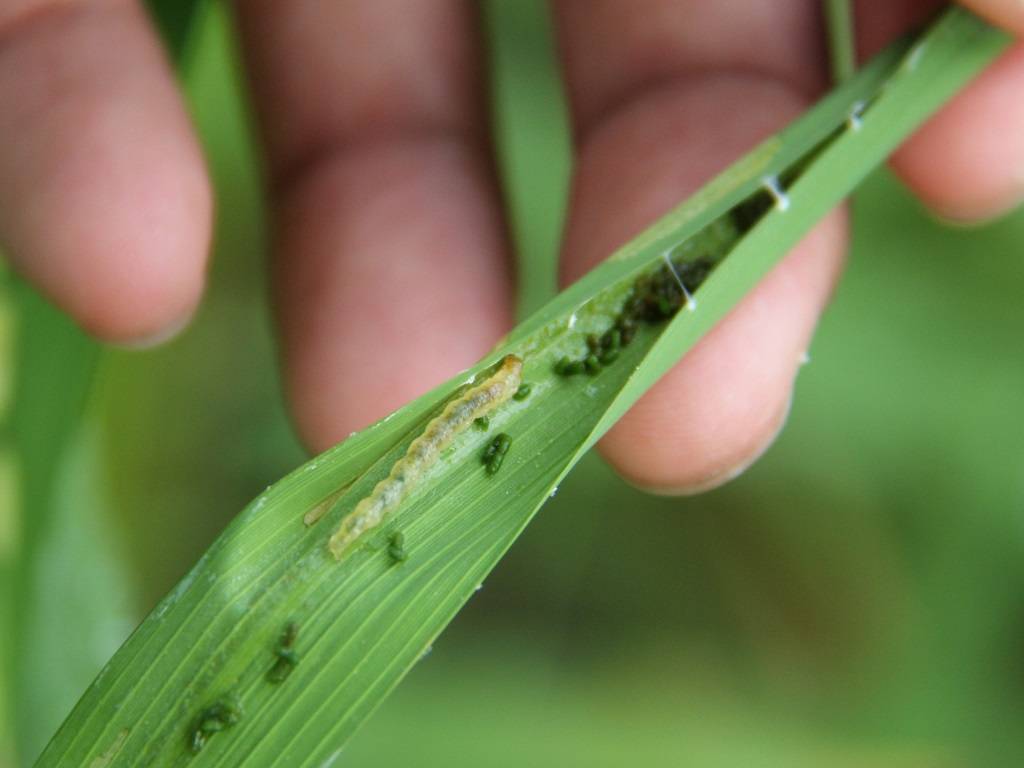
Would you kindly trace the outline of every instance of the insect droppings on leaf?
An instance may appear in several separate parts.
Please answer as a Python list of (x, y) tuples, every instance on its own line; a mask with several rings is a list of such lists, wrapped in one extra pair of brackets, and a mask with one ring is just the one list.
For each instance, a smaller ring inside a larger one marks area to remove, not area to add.
[(291, 673), (300, 660), (294, 648), (298, 633), (298, 624), (293, 621), (287, 624), (281, 634), (277, 645), (274, 650), (276, 660), (274, 664), (268, 671), (266, 676), (268, 681), (275, 684), (283, 682)]
[(398, 564), (407, 561), (408, 555), (404, 547), (405, 541), (404, 534), (400, 531), (395, 531), (389, 538), (388, 554), (394, 563)]
[(484, 465), (488, 475), (493, 475), (499, 470), (502, 464), (511, 444), (511, 437), (506, 433), (501, 433), (494, 438), (484, 451), (481, 457), (481, 461)]
[(568, 357), (562, 357), (555, 365), (554, 370), (556, 374), (567, 377), (579, 374), (584, 371), (584, 362), (577, 360), (573, 360)]
[(217, 701), (202, 710), (193, 723), (188, 735), (188, 748), (194, 754), (198, 754), (205, 746), (210, 738), (217, 733), (228, 729), (237, 724), (243, 714), (240, 705), (234, 698), (225, 698)]

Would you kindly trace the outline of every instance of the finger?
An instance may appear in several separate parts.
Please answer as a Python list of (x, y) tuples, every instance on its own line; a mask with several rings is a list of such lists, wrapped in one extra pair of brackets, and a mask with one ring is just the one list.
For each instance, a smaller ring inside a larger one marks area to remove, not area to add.
[(345, 3), (245, 0), (238, 3), (239, 21), (258, 111), (268, 150), (276, 205), (275, 289), (289, 395), (299, 432), (317, 450), (368, 424), (475, 361), (507, 330), (511, 315), (511, 284), (494, 178), (487, 149), (485, 113), (480, 80), (481, 58), (473, 4), (451, 0), (408, 3), (403, 0), (351, 0)]
[(1003, 27), (1019, 36), (1024, 36), (1024, 4), (1018, 0), (962, 0), (962, 4), (993, 23)]
[[(1014, 208), (1024, 196), (1024, 140), (1024, 101), (1019, 97), (1024, 87), (1024, 46), (1018, 44), (991, 66), (924, 125), (892, 158), (891, 166), (903, 180), (933, 211), (950, 220), (968, 222), (988, 219)], [(899, 3), (865, 0), (857, 4), (856, 25), (859, 31), (859, 48), (865, 58), (910, 28), (921, 25), (942, 5), (932, 0), (907, 0)], [(1018, 33), (1024, 29), (1024, 3), (995, 0), (972, 0), (963, 4)]]
[(137, 3), (114, 0), (74, 3), (39, 0), (18, 0), (0, 8), (0, 174), (0, 240), (15, 267), (90, 332), (117, 342), (152, 340), (185, 324), (200, 295), (210, 232), (211, 197), (201, 158), (163, 55)]
[(1024, 101), (1024, 44), (1016, 44), (922, 127), (892, 158), (892, 166), (905, 182), (933, 211), (950, 220), (968, 223), (994, 218), (1015, 208), (1024, 198)]
[[(555, 15), (576, 127), (579, 154), (563, 255), (563, 275), (567, 281), (579, 276), (766, 135), (795, 116), (824, 81), (824, 60), (813, 2), (762, 3), (655, 0), (629, 4), (606, 2), (556, 2)], [(672, 492), (708, 487), (737, 473), (774, 438), (786, 413), (795, 372), (838, 272), (844, 244), (843, 217), (833, 214), (696, 348), (651, 389), (599, 444), (603, 453), (628, 480), (649, 489)]]
[(845, 212), (836, 210), (825, 219), (724, 319), (688, 353), (683, 363), (672, 369), (643, 396), (624, 419), (614, 426), (602, 444), (603, 455), (631, 482), (650, 491), (671, 494), (693, 493), (712, 488), (738, 476), (773, 443), (788, 416), (796, 373), (806, 359), (813, 331), (837, 280), (847, 234)]

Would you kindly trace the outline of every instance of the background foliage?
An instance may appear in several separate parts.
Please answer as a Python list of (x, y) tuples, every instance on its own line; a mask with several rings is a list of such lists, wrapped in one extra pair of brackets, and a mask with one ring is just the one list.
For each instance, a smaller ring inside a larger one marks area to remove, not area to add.
[[(855, 245), (848, 271), (800, 376), (791, 419), (779, 442), (755, 468), (725, 489), (691, 499), (654, 499), (630, 490), (592, 456), (575, 470), (466, 610), (344, 754), (355, 765), (496, 766), (591, 764), (949, 766), (1012, 764), (1024, 758), (1024, 662), (1024, 530), (1024, 356), (1019, 353), (1023, 218), (1018, 216), (980, 231), (955, 231), (928, 219), (888, 177), (879, 173), (856, 199)], [(47, 524), (0, 539), (32, 554), (5, 582), (22, 590), (10, 615), (24, 640), (6, 654), (4, 735), (17, 732), (20, 762), (30, 762), (98, 669), (135, 623), (204, 550), (231, 513), (302, 459), (281, 407), (265, 298), (266, 231), (257, 160), (225, 17), (215, 6), (185, 64), (186, 86), (214, 174), (220, 213), (210, 292), (195, 325), (171, 346), (149, 353), (105, 352), (89, 385), (84, 417), (67, 390), (37, 396), (54, 425), (36, 434), (53, 441), (44, 496), (31, 493), (30, 472), (23, 474), (22, 498), (48, 500)], [(547, 29), (538, 4), (505, 2), (490, 5), (500, 147), (522, 260), (523, 306), (534, 307), (553, 290), (551, 270), (570, 161)], [(54, 321), (46, 341), (83, 352), (58, 358), (92, 367), (71, 330)], [(71, 620), (85, 628), (73, 637), (60, 630)], [(18, 433), (8, 418), (1, 436)]]

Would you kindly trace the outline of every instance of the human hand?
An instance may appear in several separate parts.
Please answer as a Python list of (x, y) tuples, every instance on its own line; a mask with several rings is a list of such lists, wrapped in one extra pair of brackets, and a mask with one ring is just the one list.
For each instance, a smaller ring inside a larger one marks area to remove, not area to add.
[[(273, 281), (287, 387), (298, 429), (312, 448), (321, 450), (474, 362), (510, 327), (513, 291), (509, 252), (489, 148), (480, 39), (473, 3), (450, 0), (236, 0), (237, 14), (267, 154), (277, 233)], [(0, 10), (0, 239), (17, 268), (96, 336), (118, 342), (153, 342), (186, 323), (200, 297), (212, 222), (210, 186), (178, 93), (141, 9), (134, 0), (6, 0)], [(758, 141), (796, 116), (827, 84), (823, 37), (816, 0), (643, 0), (561, 0), (553, 4), (578, 152), (561, 269), (564, 281), (575, 279)], [(724, 321), (637, 403), (600, 443), (601, 451), (628, 480), (657, 492), (692, 491), (733, 477), (768, 445), (785, 419), (796, 369), (842, 264), (845, 217), (838, 211), (819, 225)], [(922, 129), (892, 159), (896, 171), (926, 203), (946, 218), (976, 222), (1010, 209), (1024, 194), (1024, 47), (1018, 44)], [(922, 0), (857, 3), (863, 50), (874, 50), (938, 5)], [(964, 0), (974, 10), (1024, 35), (1024, 6), (1014, 0)]]

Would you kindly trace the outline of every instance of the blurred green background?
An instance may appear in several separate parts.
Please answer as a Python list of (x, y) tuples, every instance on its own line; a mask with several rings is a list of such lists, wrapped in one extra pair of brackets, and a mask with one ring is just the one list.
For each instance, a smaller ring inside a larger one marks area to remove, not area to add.
[[(593, 455), (576, 469), (434, 649), (347, 748), (343, 764), (364, 766), (877, 766), (887, 768), (1019, 765), (1024, 761), (1024, 322), (1024, 216), (978, 230), (951, 230), (931, 220), (881, 172), (858, 193), (851, 264), (801, 373), (789, 425), (762, 461), (729, 487), (693, 499), (653, 498), (626, 487)], [(0, 722), (0, 766), (30, 764), (87, 684), (135, 624), (195, 561), (230, 517), (263, 488), (304, 460), (282, 406), (265, 295), (266, 225), (259, 167), (226, 13), (216, 4), (186, 54), (182, 75), (216, 183), (219, 217), (210, 291), (196, 322), (180, 339), (156, 351), (98, 353), (1, 270), (0, 345), (9, 346), (21, 314), (33, 313), (33, 337), (11, 352), (18, 366), (0, 374), (0, 561), (3, 565), (6, 635)], [(498, 143), (521, 266), (524, 312), (549, 297), (570, 161), (564, 111), (541, 3), (501, 0), (488, 6)], [(33, 391), (28, 405), (4, 415), (4, 388)], [(16, 464), (7, 446), (20, 437), (24, 449)]]

